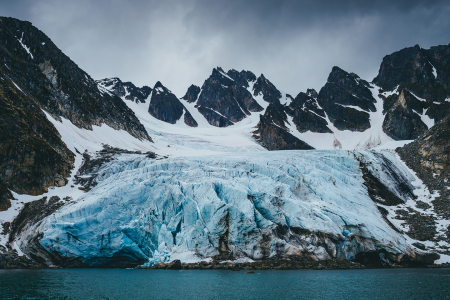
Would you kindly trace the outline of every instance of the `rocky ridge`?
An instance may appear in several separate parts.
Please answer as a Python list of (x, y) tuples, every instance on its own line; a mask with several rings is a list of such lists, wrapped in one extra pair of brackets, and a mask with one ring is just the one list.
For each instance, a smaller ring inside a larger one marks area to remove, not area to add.
[(74, 155), (61, 140), (60, 135), (43, 111), (56, 119), (65, 118), (80, 128), (91, 130), (94, 125), (105, 124), (113, 128), (127, 131), (133, 136), (139, 139), (151, 140), (142, 124), (120, 98), (100, 90), (94, 80), (58, 49), (48, 37), (30, 23), (11, 18), (0, 17), (0, 59), (3, 63), (0, 67), (0, 94), (1, 117), (0, 130), (0, 179), (7, 188), (15, 192), (35, 195), (44, 193), (50, 186), (64, 185), (67, 177), (73, 167)]
[(396, 150), (408, 166), (415, 171), (417, 175), (425, 184), (429, 188), (433, 195), (428, 202), (417, 203), (416, 207), (397, 212), (398, 218), (403, 219), (409, 226), (409, 235), (422, 241), (431, 241), (426, 247), (437, 248), (441, 253), (450, 254), (450, 249), (447, 247), (440, 247), (441, 242), (450, 243), (450, 172), (449, 159), (450, 147), (450, 116), (444, 119), (412, 143), (408, 144), (403, 147)]
[(197, 127), (198, 125), (196, 121), (189, 112), (175, 95), (165, 87), (158, 81), (155, 85), (152, 92), (148, 110), (151, 115), (158, 119), (168, 123), (175, 124), (182, 117), (184, 117), (184, 123), (191, 127)]
[(123, 97), (127, 100), (132, 101), (138, 103), (145, 103), (152, 90), (149, 86), (144, 86), (140, 88), (135, 86), (132, 82), (123, 82), (118, 78), (107, 78), (102, 80), (97, 80), (96, 83), (102, 88), (112, 91), (113, 94), (119, 97)]

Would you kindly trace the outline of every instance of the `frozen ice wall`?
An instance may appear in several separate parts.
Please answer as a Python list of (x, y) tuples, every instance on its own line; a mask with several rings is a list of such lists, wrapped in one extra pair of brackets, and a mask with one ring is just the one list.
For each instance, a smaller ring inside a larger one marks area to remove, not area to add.
[(98, 185), (73, 204), (64, 207), (35, 226), (23, 232), (18, 241), (24, 251), (38, 256), (45, 254), (71, 264), (96, 266), (150, 264), (178, 259), (186, 262), (204, 260), (219, 254), (230, 254), (236, 258), (264, 259), (274, 256), (304, 255), (313, 259), (342, 258), (353, 259), (360, 252), (386, 250), (393, 259), (411, 251), (403, 235), (395, 231), (385, 222), (376, 205), (371, 199), (364, 183), (357, 156), (363, 156), (377, 165), (377, 157), (369, 152), (332, 151), (279, 151), (199, 157), (183, 157), (155, 160), (139, 155), (123, 155), (99, 169), (97, 180)]

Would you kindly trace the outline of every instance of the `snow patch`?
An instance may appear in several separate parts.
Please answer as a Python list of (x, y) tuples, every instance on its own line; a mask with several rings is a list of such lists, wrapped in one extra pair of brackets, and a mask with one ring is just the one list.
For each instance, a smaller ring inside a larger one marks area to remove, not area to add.
[(437, 73), (436, 69), (433, 64), (430, 63), (432, 62), (429, 62), (432, 67), (432, 72), (435, 78), (436, 80), (437, 78)]
[(22, 42), (23, 38), (24, 32), (22, 32), (22, 35), (20, 39), (18, 39), (19, 42), (26, 51), (30, 56), (33, 60), (34, 58), (31, 52), (30, 53), (30, 48), (28, 47)]

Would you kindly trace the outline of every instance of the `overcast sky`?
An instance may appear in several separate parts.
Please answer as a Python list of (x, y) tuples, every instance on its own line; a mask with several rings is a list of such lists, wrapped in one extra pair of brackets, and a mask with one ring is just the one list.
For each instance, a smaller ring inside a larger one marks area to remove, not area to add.
[(139, 86), (148, 85), (152, 87), (159, 80), (179, 97), (183, 96), (190, 84), (202, 85), (214, 67), (220, 66), (224, 69), (250, 70), (258, 76), (262, 73), (280, 89), (295, 96), (299, 92), (311, 87), (319, 90), (325, 83), (331, 68), (336, 65), (365, 79), (371, 81), (376, 75), (383, 57), (400, 49), (418, 44), (425, 49), (437, 44), (450, 44), (450, 1), (367, 1), (363, 0), (351, 1), (340, 0), (318, 1), (233, 1), (193, 0), (165, 1), (78, 0), (74, 1), (50, 0), (1, 0), (0, 5), (0, 15), (14, 17), (31, 22), (50, 37), (59, 48), (95, 79), (118, 77), (125, 81), (131, 81)]

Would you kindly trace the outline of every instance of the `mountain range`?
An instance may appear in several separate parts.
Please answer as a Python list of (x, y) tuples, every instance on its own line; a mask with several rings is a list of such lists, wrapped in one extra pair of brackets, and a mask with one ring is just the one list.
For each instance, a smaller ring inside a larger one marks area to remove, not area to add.
[(289, 94), (280, 90), (262, 74), (258, 76), (247, 70), (227, 70), (217, 66), (201, 86), (192, 84), (183, 96), (176, 95), (159, 81), (152, 86), (139, 87), (118, 78), (94, 80), (59, 49), (45, 34), (28, 22), (6, 17), (0, 17), (0, 221), (4, 230), (0, 235), (0, 258), (8, 256), (13, 259), (0, 259), (0, 267), (61, 266), (109, 266), (113, 267), (162, 266), (179, 261), (185, 268), (206, 261), (205, 266), (220, 266), (225, 262), (296, 261), (298, 265), (330, 262), (342, 265), (349, 261), (361, 266), (421, 266), (450, 261), (450, 215), (448, 174), (450, 122), (450, 44), (423, 49), (418, 45), (400, 50), (384, 57), (377, 76), (369, 81), (335, 66), (321, 89)]

